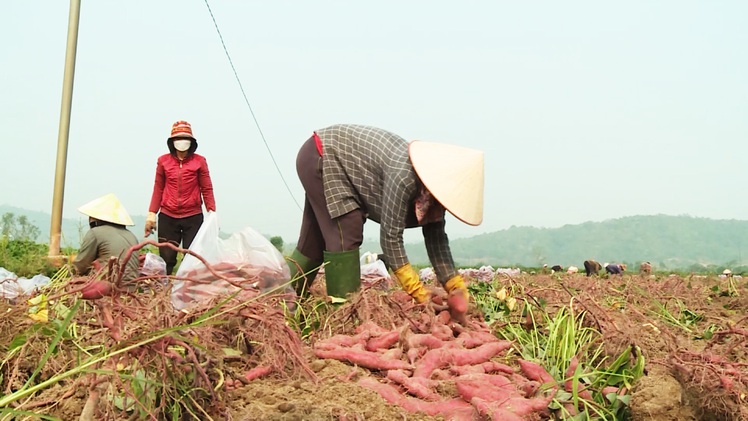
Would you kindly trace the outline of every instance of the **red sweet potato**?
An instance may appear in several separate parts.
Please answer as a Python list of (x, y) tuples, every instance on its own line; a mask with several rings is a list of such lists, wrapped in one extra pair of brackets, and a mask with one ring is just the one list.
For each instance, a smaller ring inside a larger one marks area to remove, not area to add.
[(513, 374), (515, 369), (505, 364), (494, 361), (489, 361), (482, 364), (482, 367), (486, 373), (491, 373), (498, 372), (508, 374)]
[(90, 300), (93, 299), (99, 299), (105, 296), (110, 295), (113, 289), (113, 284), (107, 281), (99, 280), (94, 280), (85, 285), (81, 291), (82, 297), (84, 299)]
[(415, 398), (408, 397), (400, 393), (394, 386), (381, 383), (370, 377), (363, 377), (357, 382), (360, 386), (376, 392), (389, 403), (396, 405), (411, 413), (423, 413), (430, 416), (442, 415), (447, 419), (458, 421), (467, 421), (476, 419), (477, 415), (474, 408), (468, 403), (460, 399), (455, 399), (433, 402), (428, 402)]
[(434, 370), (449, 365), (472, 365), (481, 364), (491, 359), (502, 351), (511, 347), (511, 342), (507, 341), (501, 341), (488, 343), (472, 349), (448, 348), (439, 348), (428, 351), (418, 363), (414, 373), (414, 377), (429, 377)]
[(273, 368), (269, 366), (257, 366), (248, 371), (244, 373), (244, 377), (247, 381), (251, 381), (258, 378), (265, 376), (269, 374), (273, 371)]
[(443, 324), (433, 323), (431, 329), (431, 334), (435, 337), (443, 341), (453, 341), (455, 338), (454, 334), (452, 330), (448, 325)]
[[(566, 375), (566, 379), (564, 383), (565, 390), (568, 392), (573, 393), (574, 385), (574, 375), (579, 363), (578, 359), (575, 355), (570, 361), (570, 364), (567, 370)], [(585, 385), (581, 383), (577, 380), (577, 394), (582, 398), (589, 401), (593, 400), (591, 393), (587, 390)]]
[(408, 349), (426, 347), (424, 348), (433, 349), (440, 348), (444, 346), (445, 342), (438, 338), (430, 334), (411, 334), (406, 338), (405, 342)]
[(364, 344), (370, 338), (370, 333), (366, 332), (360, 332), (362, 333), (353, 336), (338, 334), (326, 339), (316, 342), (319, 343), (324, 343), (338, 345), (344, 347), (351, 347), (357, 344)]
[(536, 363), (522, 359), (518, 359), (521, 371), (531, 380), (537, 381), (544, 385), (547, 384), (557, 384), (556, 380), (541, 366)]
[(436, 401), (441, 399), (440, 395), (433, 391), (437, 384), (438, 383), (429, 379), (409, 377), (406, 373), (401, 370), (389, 370), (387, 374), (388, 379), (404, 387), (410, 395), (429, 401)]
[(503, 376), (498, 375), (476, 374), (461, 375), (455, 379), (455, 385), (458, 393), (466, 402), (471, 402), (473, 398), (480, 398), (491, 402), (498, 401), (505, 401), (517, 397), (521, 397), (519, 392), (511, 381)]
[(344, 361), (373, 370), (388, 370), (403, 369), (405, 370), (412, 369), (411, 365), (401, 360), (387, 359), (381, 354), (360, 349), (352, 348), (345, 348), (339, 347), (339, 348), (327, 350), (317, 348), (313, 351), (318, 358), (333, 359)]
[(493, 421), (524, 421), (524, 418), (518, 415), (517, 414), (499, 406), (494, 402), (487, 401), (476, 397), (471, 402), (481, 416), (490, 418)]
[(366, 350), (371, 351), (375, 351), (381, 349), (388, 349), (399, 341), (400, 335), (398, 331), (391, 331), (369, 339), (366, 344)]

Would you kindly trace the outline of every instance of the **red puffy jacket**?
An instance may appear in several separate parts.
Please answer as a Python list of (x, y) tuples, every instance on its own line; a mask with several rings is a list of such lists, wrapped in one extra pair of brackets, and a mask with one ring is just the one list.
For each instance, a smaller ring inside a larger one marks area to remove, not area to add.
[(158, 158), (153, 192), (149, 208), (149, 212), (157, 213), (159, 210), (166, 215), (176, 218), (183, 218), (202, 213), (203, 200), (208, 211), (215, 211), (215, 203), (212, 184), (206, 159), (202, 156), (193, 153), (181, 161), (175, 155), (165, 154)]

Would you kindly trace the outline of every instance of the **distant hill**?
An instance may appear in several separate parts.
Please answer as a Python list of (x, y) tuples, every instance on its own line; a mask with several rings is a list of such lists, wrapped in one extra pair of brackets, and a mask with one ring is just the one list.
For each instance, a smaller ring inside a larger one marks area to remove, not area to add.
[[(695, 265), (701, 266), (720, 265), (734, 268), (748, 264), (748, 220), (718, 220), (685, 216), (654, 215), (650, 216), (632, 216), (598, 222), (591, 222), (554, 228), (516, 227), (472, 237), (452, 240), (450, 244), (456, 264), (462, 266), (476, 266), (480, 265), (538, 267), (544, 264), (583, 267), (583, 260), (594, 259), (600, 262), (622, 262), (634, 266), (643, 261), (649, 261), (658, 269), (685, 269)], [(48, 243), (51, 217), (48, 213), (31, 211), (0, 204), (0, 215), (10, 212), (16, 215), (24, 215), (42, 231), (36, 242)], [(82, 216), (78, 219), (62, 219), (62, 245), (77, 248), (87, 229), (87, 218)], [(406, 244), (406, 250), (412, 263), (420, 265), (430, 265), (423, 242)], [(378, 239), (365, 241), (361, 251), (381, 252)], [(132, 229), (137, 237), (145, 223), (145, 216), (133, 216), (135, 225)], [(294, 245), (286, 243), (286, 253), (290, 253)], [(747, 244), (743, 253), (743, 242)]]
[[(7, 213), (11, 213), (17, 216), (25, 215), (31, 223), (40, 229), (40, 237), (35, 240), (40, 243), (49, 243), (51, 224), (51, 213), (36, 211), (31, 211), (7, 205), (0, 205), (0, 216)], [(75, 219), (69, 218), (63, 218), (61, 222), (61, 247), (70, 247), (77, 248), (80, 242), (88, 229), (88, 217), (81, 214), (79, 218)], [(136, 226), (130, 228), (136, 236), (142, 236), (142, 229), (145, 225), (145, 216), (131, 216)]]
[[(658, 269), (683, 269), (695, 265), (705, 266), (718, 265), (737, 267), (748, 264), (748, 221), (738, 220), (719, 220), (681, 216), (654, 215), (650, 216), (634, 216), (553, 228), (517, 227), (472, 237), (452, 240), (450, 245), (456, 264), (466, 266), (478, 265), (539, 267), (544, 264), (582, 267), (584, 260), (594, 259), (600, 262), (623, 262), (633, 266), (648, 260)], [(423, 243), (406, 245), (407, 254), (413, 263), (428, 264), (428, 258)], [(382, 250), (376, 242), (368, 242), (363, 245), (364, 250), (375, 251)], [(746, 252), (742, 251), (742, 242), (746, 242)]]

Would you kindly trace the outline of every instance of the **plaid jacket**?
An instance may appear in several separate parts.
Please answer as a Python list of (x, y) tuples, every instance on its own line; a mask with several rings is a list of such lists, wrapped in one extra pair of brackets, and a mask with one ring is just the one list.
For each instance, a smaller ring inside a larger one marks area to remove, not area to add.
[[(408, 153), (408, 142), (400, 136), (384, 130), (368, 126), (354, 125), (335, 125), (316, 131), (323, 146), (323, 182), (327, 207), (332, 218), (336, 218), (355, 209), (362, 209), (370, 220), (380, 223), (380, 245), (390, 268), (397, 269), (408, 263), (403, 243), (403, 229), (418, 226), (414, 205), (415, 200), (420, 188), (420, 182), (410, 161)], [(443, 283), (456, 274), (445, 229), (445, 221), (422, 226), (427, 253), (439, 280)]]

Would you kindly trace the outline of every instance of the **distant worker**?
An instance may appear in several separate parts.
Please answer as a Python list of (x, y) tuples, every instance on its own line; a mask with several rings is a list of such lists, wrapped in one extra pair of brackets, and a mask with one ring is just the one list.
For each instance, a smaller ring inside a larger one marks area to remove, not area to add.
[(131, 256), (127, 262), (122, 261), (130, 248), (138, 244), (136, 236), (125, 227), (134, 225), (131, 218), (117, 197), (113, 194), (107, 194), (92, 201), (82, 206), (77, 210), (88, 217), (90, 230), (85, 234), (77, 254), (72, 264), (76, 272), (81, 275), (89, 274), (92, 270), (97, 271), (105, 267), (112, 256), (116, 257), (121, 265), (126, 265), (122, 281), (124, 287), (139, 275), (139, 263), (137, 255)]
[(579, 270), (578, 267), (574, 266), (569, 266), (567, 270), (567, 274), (574, 274), (578, 273)]
[(563, 271), (563, 267), (560, 265), (555, 265), (551, 267), (551, 270), (554, 272), (559, 272)]
[(640, 265), (640, 274), (643, 275), (650, 275), (652, 271), (652, 266), (650, 262), (642, 262)]
[[(188, 250), (204, 219), (202, 207), (204, 202), (207, 212), (213, 212), (216, 208), (213, 192), (213, 187), (206, 158), (195, 153), (198, 146), (197, 141), (193, 136), (191, 125), (185, 121), (178, 121), (173, 124), (170, 137), (166, 141), (169, 153), (158, 157), (154, 186), (145, 227), (146, 238), (157, 228), (158, 242), (168, 242)], [(172, 248), (164, 246), (159, 248), (159, 254), (166, 263), (166, 274), (170, 276), (177, 262), (177, 252)]]
[(602, 269), (602, 265), (598, 262), (594, 260), (588, 260), (584, 261), (585, 272), (588, 277), (594, 274), (594, 275), (598, 275), (601, 269)]
[(327, 295), (341, 297), (360, 288), (359, 248), (363, 240), (363, 227), (367, 218), (380, 224), (380, 242), (386, 263), (403, 289), (418, 303), (427, 303), (431, 295), (408, 260), (403, 243), (403, 233), (406, 228), (421, 227), (430, 261), (440, 283), (450, 296), (448, 300), (453, 318), (459, 321), (467, 312), (468, 292), (464, 280), (455, 268), (445, 229), (445, 209), (468, 225), (480, 225), (483, 213), (483, 152), (456, 146), (420, 141), (409, 142), (396, 134), (374, 127), (358, 125), (334, 125), (316, 131), (301, 147), (297, 157), (297, 172), (305, 191), (305, 201), (300, 233), (297, 246), (290, 257), (291, 278), (301, 275), (295, 285), (299, 294), (307, 291), (315, 277), (317, 268), (323, 261), (328, 262), (325, 268)]
[(627, 268), (625, 264), (610, 264), (606, 263), (605, 265), (605, 269), (608, 274), (615, 275), (621, 275), (626, 269)]

